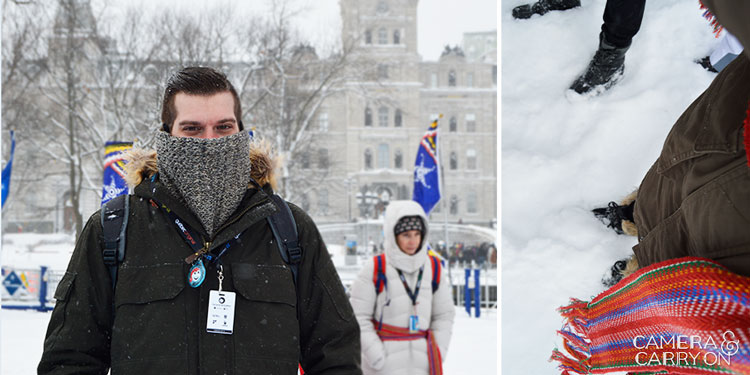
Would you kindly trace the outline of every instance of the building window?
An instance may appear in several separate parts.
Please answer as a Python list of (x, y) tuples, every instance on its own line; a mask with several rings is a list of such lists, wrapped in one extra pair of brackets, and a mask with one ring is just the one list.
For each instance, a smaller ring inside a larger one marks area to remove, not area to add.
[(306, 150), (305, 152), (302, 152), (300, 157), (301, 161), (301, 168), (304, 169), (310, 169), (309, 154)]
[(320, 214), (325, 216), (328, 212), (328, 190), (326, 189), (321, 189), (318, 194), (318, 209)]
[(456, 195), (452, 195), (450, 199), (450, 204), (449, 213), (452, 215), (457, 215), (458, 213), (458, 199)]
[(452, 116), (449, 121), (449, 132), (456, 132), (457, 130), (457, 120), (455, 116)]
[(372, 112), (370, 108), (368, 107), (366, 107), (365, 112), (365, 126), (372, 126)]
[(473, 73), (467, 73), (466, 82), (466, 86), (470, 88), (473, 87)]
[(387, 32), (385, 28), (380, 28), (378, 31), (378, 43), (382, 45), (387, 44), (388, 42), (388, 37)]
[(377, 4), (376, 11), (378, 14), (382, 14), (387, 12), (388, 11), (388, 7), (387, 3), (383, 0), (380, 0)]
[(380, 64), (377, 66), (378, 78), (379, 79), (387, 79), (388, 77), (388, 66), (384, 64)]
[(319, 114), (318, 120), (319, 130), (321, 132), (327, 132), (329, 127), (328, 116), (329, 115), (325, 112)]
[(493, 73), (492, 71), (493, 79), (493, 84), (497, 85), (497, 65), (494, 65), (493, 68)]
[(431, 87), (433, 88), (437, 88), (438, 84), (438, 77), (437, 73), (431, 73)]
[(377, 167), (381, 169), (389, 168), (389, 145), (384, 143), (383, 144), (379, 144), (378, 149), (378, 160)]
[(456, 74), (454, 70), (450, 70), (448, 74), (448, 85), (452, 87), (455, 87), (456, 85)]
[(372, 44), (372, 33), (369, 29), (365, 31), (365, 44)]
[(366, 149), (364, 153), (364, 166), (366, 170), (372, 169), (372, 153), (370, 149)]
[(470, 191), (469, 191), (466, 198), (467, 200), (467, 213), (477, 213), (477, 196), (476, 192)]
[(394, 167), (398, 169), (404, 168), (403, 167), (403, 156), (401, 150), (396, 150), (395, 152), (394, 163)]
[(379, 114), (379, 126), (382, 127), (387, 127), (388, 125), (388, 112), (389, 112), (387, 107), (381, 107), (380, 106), (378, 116)]
[(450, 168), (451, 170), (455, 170), (458, 168), (458, 164), (457, 155), (455, 152), (451, 152), (450, 157)]
[(469, 132), (476, 132), (476, 118), (475, 114), (466, 114), (465, 119), (466, 127), (466, 131)]
[(467, 161), (467, 169), (470, 170), (476, 170), (477, 168), (477, 159), (476, 152), (474, 149), (470, 149), (466, 151)]
[(318, 161), (318, 167), (321, 169), (328, 169), (329, 167), (329, 161), (328, 150), (325, 148), (321, 148), (320, 150), (319, 148)]
[(394, 30), (393, 35), (393, 43), (397, 45), (400, 44), (400, 31), (398, 30)]
[(395, 110), (394, 125), (396, 127), (401, 127), (402, 125), (402, 111), (399, 109)]

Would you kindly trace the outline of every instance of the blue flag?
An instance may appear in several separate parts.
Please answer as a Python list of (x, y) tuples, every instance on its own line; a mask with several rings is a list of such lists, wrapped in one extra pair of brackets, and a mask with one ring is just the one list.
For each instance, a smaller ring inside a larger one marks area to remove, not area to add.
[(11, 142), (11, 147), (10, 156), (8, 161), (6, 165), (3, 169), (1, 178), (2, 182), (2, 189), (0, 207), (4, 206), (9, 193), (9, 189), (11, 177), (11, 173), (13, 158), (14, 157), (15, 143), (14, 131), (10, 130)]
[(103, 185), (102, 200), (101, 204), (103, 205), (110, 200), (120, 195), (127, 194), (128, 190), (127, 184), (124, 179), (125, 173), (123, 169), (125, 163), (122, 153), (132, 148), (132, 143), (126, 142), (107, 142), (105, 145), (105, 156), (103, 178)]
[(439, 182), (440, 180), (440, 174), (437, 150), (438, 130), (438, 119), (435, 119), (430, 125), (427, 131), (421, 140), (416, 158), (414, 173), (414, 181), (413, 200), (419, 203), (423, 208), (427, 215), (441, 198)]

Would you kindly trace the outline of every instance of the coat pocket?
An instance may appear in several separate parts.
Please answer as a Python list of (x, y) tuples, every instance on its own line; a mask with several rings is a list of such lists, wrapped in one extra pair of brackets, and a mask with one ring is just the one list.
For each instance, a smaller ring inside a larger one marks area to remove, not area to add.
[(291, 271), (286, 265), (270, 265), (237, 263), (232, 265), (233, 277), (233, 281), (238, 292), (241, 296), (250, 301), (276, 303), (280, 303), (295, 307), (296, 305), (296, 291)]
[(294, 371), (299, 357), (300, 336), (297, 315), (297, 300), (295, 287), (290, 269), (284, 265), (276, 265), (235, 263), (231, 265), (233, 287), (237, 293), (233, 339), (235, 355), (235, 365), (238, 371), (248, 368), (276, 368), (272, 366), (281, 366), (290, 372)]
[(156, 301), (173, 299), (183, 290), (186, 283), (187, 282), (183, 273), (183, 264), (180, 263), (176, 264), (163, 264), (145, 267), (133, 267), (131, 268), (121, 267), (118, 272), (118, 279), (115, 291), (115, 299), (116, 307), (126, 304), (145, 304)]
[(186, 351), (187, 333), (185, 328), (187, 324), (185, 302), (179, 297), (187, 282), (183, 263), (151, 265), (142, 267), (121, 267), (118, 272), (118, 279), (115, 291), (115, 314), (112, 335), (112, 368), (122, 372), (135, 373), (137, 369), (152, 369), (156, 366), (171, 366), (173, 373), (184, 372)]
[(75, 272), (66, 271), (64, 275), (58, 285), (56, 289), (54, 294), (54, 298), (58, 301), (66, 301), (68, 298), (76, 277), (77, 273)]

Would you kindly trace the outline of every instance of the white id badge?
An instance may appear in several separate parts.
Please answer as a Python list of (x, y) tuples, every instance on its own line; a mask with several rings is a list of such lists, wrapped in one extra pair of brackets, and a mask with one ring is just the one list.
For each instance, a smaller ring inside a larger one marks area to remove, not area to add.
[(211, 333), (226, 334), (232, 335), (233, 331), (233, 326), (236, 294), (233, 292), (210, 290), (207, 322), (207, 332)]

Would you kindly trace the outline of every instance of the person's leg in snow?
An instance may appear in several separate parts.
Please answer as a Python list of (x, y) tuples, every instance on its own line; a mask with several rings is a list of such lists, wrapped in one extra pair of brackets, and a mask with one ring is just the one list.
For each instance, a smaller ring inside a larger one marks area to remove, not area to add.
[(595, 95), (605, 91), (618, 82), (623, 75), (625, 54), (632, 43), (632, 39), (640, 28), (645, 6), (645, 0), (608, 0), (605, 6), (602, 29), (599, 39), (599, 47), (584, 73), (579, 76), (569, 88), (578, 94)]

